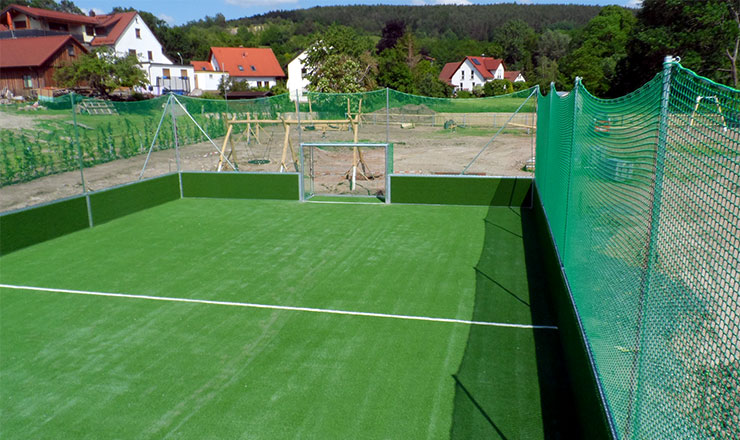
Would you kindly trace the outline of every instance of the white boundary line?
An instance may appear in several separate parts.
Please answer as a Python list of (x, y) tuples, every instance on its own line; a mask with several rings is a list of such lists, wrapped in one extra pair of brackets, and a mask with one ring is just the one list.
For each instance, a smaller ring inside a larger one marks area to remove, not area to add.
[(306, 203), (325, 204), (344, 204), (367, 205), (385, 205), (385, 203), (379, 202), (355, 202), (333, 201), (313, 201), (309, 199), (305, 201)]
[(303, 307), (287, 306), (221, 301), (141, 295), (62, 289), (14, 285), (0, 284), (0, 288), (57, 293), (64, 293), (95, 296), (125, 298), (187, 303), (203, 304), (252, 308), (307, 312), (370, 317), (421, 321), (447, 323), (523, 329), (540, 329), (557, 330), (557, 326), (518, 324), (467, 320), (407, 315), (402, 315), (366, 312), (350, 311)]

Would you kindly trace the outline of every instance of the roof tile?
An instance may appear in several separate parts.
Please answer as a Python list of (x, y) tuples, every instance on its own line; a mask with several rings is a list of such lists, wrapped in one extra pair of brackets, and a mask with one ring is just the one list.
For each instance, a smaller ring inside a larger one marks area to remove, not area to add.
[(215, 56), (221, 71), (226, 71), (230, 76), (237, 77), (284, 77), (285, 75), (271, 48), (252, 48), (230, 47), (211, 47), (211, 54)]

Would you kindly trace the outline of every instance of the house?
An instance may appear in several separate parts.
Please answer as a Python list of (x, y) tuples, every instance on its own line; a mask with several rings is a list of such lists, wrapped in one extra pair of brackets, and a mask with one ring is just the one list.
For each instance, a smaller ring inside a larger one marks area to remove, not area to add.
[(215, 71), (212, 64), (207, 61), (192, 61), (191, 64), (194, 69), (194, 90), (198, 90), (212, 92), (218, 91), (218, 88), (222, 81), (229, 78), (229, 74), (226, 72)]
[(0, 39), (0, 90), (8, 89), (14, 94), (20, 96), (30, 96), (38, 93), (38, 89), (55, 86), (56, 84), (53, 78), (54, 73), (57, 68), (76, 59), (88, 51), (79, 41), (69, 35), (57, 35), (10, 39)]
[(526, 81), (520, 71), (506, 71), (504, 74), (504, 79), (506, 79), (513, 83), (516, 82), (524, 82)]
[(187, 94), (192, 88), (190, 83), (194, 71), (191, 65), (176, 65), (164, 54), (161, 44), (137, 12), (133, 11), (104, 15), (96, 15), (92, 13), (88, 16), (17, 5), (10, 5), (0, 12), (1, 21), (9, 27), (6, 31), (0, 30), (0, 38), (27, 38), (37, 36), (62, 35), (70, 35), (88, 48), (108, 47), (121, 57), (133, 53), (139, 60), (141, 68), (147, 72), (151, 91), (158, 94), (173, 91)]
[[(460, 62), (447, 63), (443, 68), (440, 74), (439, 79), (447, 84), (451, 85), (457, 90), (473, 91), (474, 87), (478, 86), (482, 86), (487, 82), (497, 79), (506, 79), (506, 72), (503, 60), (486, 57), (469, 56)], [(520, 72), (516, 72), (517, 76), (515, 79), (521, 78), (520, 81), (525, 81)]]
[(305, 63), (308, 53), (307, 51), (302, 51), (299, 55), (289, 62), (287, 68), (288, 72), (287, 87), (290, 94), (290, 99), (294, 100), (297, 94), (300, 100), (308, 89), (310, 82), (306, 77), (307, 71)]
[(258, 87), (271, 88), (277, 84), (278, 80), (286, 77), (271, 48), (218, 47), (211, 47), (209, 58), (210, 63), (215, 72), (226, 72), (233, 81), (246, 81), (251, 88)]

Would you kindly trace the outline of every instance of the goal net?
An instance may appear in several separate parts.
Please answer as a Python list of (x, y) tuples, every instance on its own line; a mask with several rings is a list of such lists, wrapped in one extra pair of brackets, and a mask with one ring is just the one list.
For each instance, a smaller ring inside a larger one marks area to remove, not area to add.
[(378, 143), (301, 143), (300, 148), (301, 176), (301, 194), (305, 201), (317, 196), (337, 196), (377, 198), (386, 202), (390, 201), (388, 192), (389, 186), (389, 176), (392, 172), (392, 144)]

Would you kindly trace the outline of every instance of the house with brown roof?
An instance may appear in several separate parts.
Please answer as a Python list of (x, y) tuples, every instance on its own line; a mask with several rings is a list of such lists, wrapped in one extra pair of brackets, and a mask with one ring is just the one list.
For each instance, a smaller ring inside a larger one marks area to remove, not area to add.
[(83, 54), (89, 52), (82, 44), (70, 35), (49, 36), (9, 39), (0, 39), (0, 90), (8, 89), (17, 96), (30, 96), (42, 88), (55, 86), (56, 84), (53, 78), (54, 71), (59, 67), (76, 59)]
[[(482, 86), (487, 82), (497, 79), (508, 79), (503, 60), (490, 57), (467, 56), (465, 59), (459, 62), (447, 63), (443, 68), (440, 74), (439, 79), (458, 90), (472, 91), (477, 86)], [(512, 81), (524, 81), (524, 77), (517, 70), (517, 74)]]
[(276, 85), (278, 80), (286, 77), (271, 48), (218, 47), (210, 47), (209, 62), (215, 72), (226, 72), (235, 81), (246, 81), (250, 87), (263, 87), (270, 88)]
[(91, 48), (100, 47), (108, 47), (116, 53), (122, 56), (133, 54), (138, 58), (142, 69), (146, 71), (151, 85), (150, 90), (157, 94), (172, 91), (186, 93), (192, 88), (190, 83), (194, 69), (189, 65), (176, 65), (164, 54), (162, 46), (138, 13), (134, 11), (103, 15), (96, 15), (92, 13), (88, 16), (17, 5), (11, 5), (0, 11), (0, 20), (9, 29), (5, 30), (0, 29), (0, 38), (23, 38), (54, 35), (71, 35), (81, 43)]

